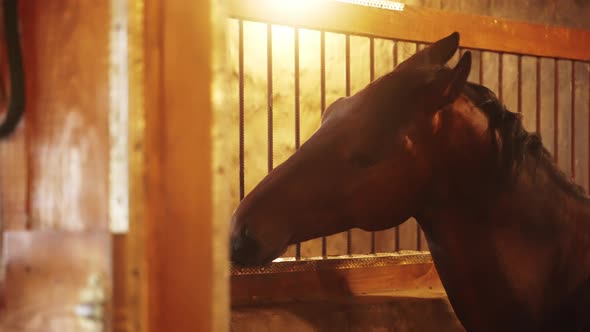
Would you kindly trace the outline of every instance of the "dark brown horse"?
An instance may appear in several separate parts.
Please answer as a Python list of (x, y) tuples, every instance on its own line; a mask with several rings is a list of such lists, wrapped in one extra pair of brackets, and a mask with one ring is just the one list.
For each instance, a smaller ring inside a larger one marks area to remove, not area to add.
[(413, 215), (424, 229), (434, 261), (455, 312), (468, 331), (590, 331), (590, 203), (582, 189), (572, 183), (557, 169), (539, 137), (524, 130), (519, 115), (506, 110), (491, 91), (484, 87), (467, 81), (471, 65), (471, 55), (467, 51), (453, 70), (444, 65), (458, 49), (459, 33), (454, 33), (413, 56), (353, 96), (336, 101), (326, 111), (321, 127), (295, 154), (269, 174), (241, 203), (235, 212), (231, 227), (231, 254), (233, 263), (244, 265), (262, 265), (279, 256), (290, 244), (355, 228), (374, 231), (395, 227)]

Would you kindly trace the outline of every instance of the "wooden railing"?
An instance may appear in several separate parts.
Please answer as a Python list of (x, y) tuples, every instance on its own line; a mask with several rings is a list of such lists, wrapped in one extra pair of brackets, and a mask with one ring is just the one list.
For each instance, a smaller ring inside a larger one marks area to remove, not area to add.
[(301, 12), (293, 12), (293, 1), (251, 0), (231, 0), (228, 8), (230, 16), (239, 19), (344, 33), (427, 43), (432, 42), (454, 31), (461, 32), (461, 47), (527, 55), (586, 61), (590, 61), (590, 31), (513, 21), (491, 17), (465, 14), (414, 6), (405, 5), (403, 11), (396, 11), (362, 6), (330, 0), (317, 1), (306, 8), (301, 6)]

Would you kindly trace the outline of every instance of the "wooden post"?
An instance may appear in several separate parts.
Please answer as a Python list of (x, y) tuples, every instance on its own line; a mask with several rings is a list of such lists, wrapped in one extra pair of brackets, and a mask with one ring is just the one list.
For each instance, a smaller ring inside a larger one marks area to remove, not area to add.
[(145, 121), (143, 141), (132, 136), (130, 149), (142, 150), (139, 167), (136, 159), (131, 161), (131, 215), (142, 220), (131, 221), (131, 233), (139, 230), (144, 240), (141, 257), (146, 275), (144, 299), (145, 311), (139, 315), (145, 319), (145, 331), (221, 331), (226, 329), (228, 317), (218, 313), (229, 311), (223, 307), (228, 305), (226, 276), (216, 277), (227, 259), (218, 253), (226, 249), (214, 236), (213, 195), (213, 146), (212, 133), (214, 61), (216, 52), (215, 25), (223, 23), (220, 18), (212, 19), (215, 0), (185, 2), (152, 0), (145, 0), (144, 12), (143, 55), (144, 93), (131, 94), (131, 100), (143, 94), (144, 114), (136, 114), (132, 109), (130, 122)]

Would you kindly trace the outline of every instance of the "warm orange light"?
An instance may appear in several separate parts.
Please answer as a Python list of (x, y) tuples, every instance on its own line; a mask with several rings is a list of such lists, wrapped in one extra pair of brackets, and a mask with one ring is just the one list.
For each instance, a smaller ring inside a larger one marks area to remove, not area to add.
[(336, 1), (349, 3), (366, 6), (373, 7), (390, 10), (403, 11), (405, 6), (403, 3), (393, 1), (381, 0), (334, 0)]
[(313, 0), (268, 0), (267, 3), (268, 3), (267, 7), (275, 12), (277, 10), (287, 12), (291, 15), (302, 15), (309, 14), (310, 11), (318, 9), (323, 1)]
[(364, 6), (372, 7), (389, 10), (403, 11), (405, 6), (403, 3), (385, 0), (322, 0), (324, 1), (316, 0), (267, 0), (266, 8), (273, 10), (285, 11), (292, 15), (307, 15), (311, 12), (321, 10), (322, 5), (329, 1), (334, 1), (347, 3)]

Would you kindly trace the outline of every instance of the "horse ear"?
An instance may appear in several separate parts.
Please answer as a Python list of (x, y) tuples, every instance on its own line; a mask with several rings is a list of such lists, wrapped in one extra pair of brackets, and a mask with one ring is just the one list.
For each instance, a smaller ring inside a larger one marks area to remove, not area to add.
[(437, 108), (441, 107), (454, 101), (461, 93), (467, 81), (467, 79), (470, 73), (472, 60), (471, 52), (467, 51), (461, 58), (456, 66), (451, 70), (446, 72), (434, 81), (434, 89), (437, 95), (442, 97), (437, 103)]
[(458, 32), (454, 32), (446, 37), (437, 41), (429, 46), (418, 52), (398, 65), (395, 70), (397, 70), (409, 67), (418, 67), (428, 65), (437, 65), (441, 66), (447, 63), (456, 51), (458, 47), (460, 36)]

